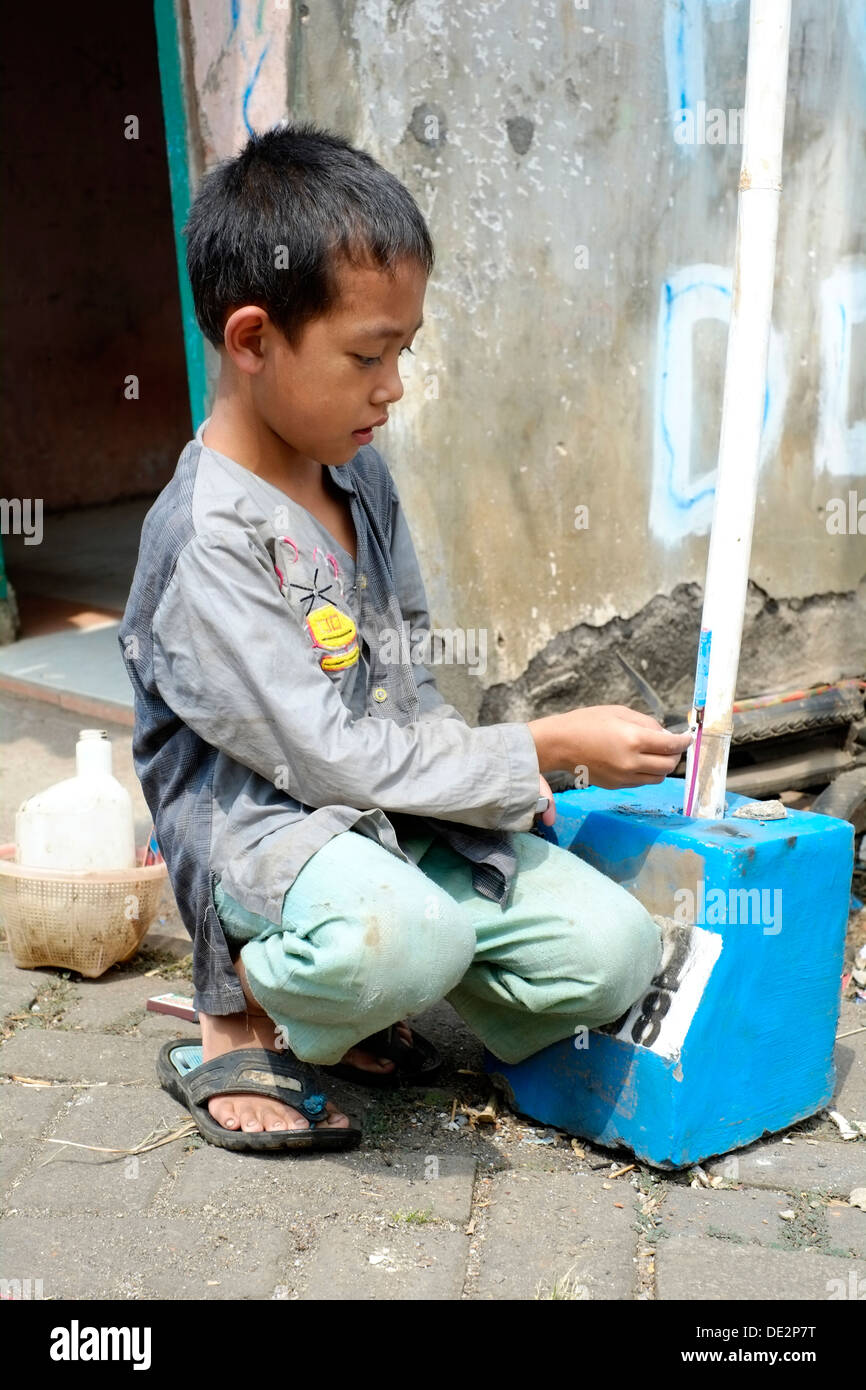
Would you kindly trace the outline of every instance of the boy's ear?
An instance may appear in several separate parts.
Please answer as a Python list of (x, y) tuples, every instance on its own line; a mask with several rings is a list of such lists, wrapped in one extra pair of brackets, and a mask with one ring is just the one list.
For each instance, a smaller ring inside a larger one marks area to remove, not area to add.
[(260, 371), (264, 364), (265, 339), (276, 330), (266, 310), (256, 305), (243, 305), (231, 312), (225, 322), (223, 341), (227, 353), (238, 369), (251, 375)]

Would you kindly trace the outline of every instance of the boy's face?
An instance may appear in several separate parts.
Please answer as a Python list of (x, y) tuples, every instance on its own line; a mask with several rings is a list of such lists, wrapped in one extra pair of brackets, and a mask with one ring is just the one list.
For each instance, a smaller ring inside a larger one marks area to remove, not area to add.
[(300, 457), (333, 466), (348, 462), (373, 436), (370, 427), (384, 420), (392, 403), (401, 399), (403, 388), (398, 369), (399, 355), (410, 345), (421, 323), (427, 276), (423, 267), (412, 259), (399, 262), (393, 276), (377, 269), (358, 269), (341, 262), (338, 274), (340, 297), (333, 313), (309, 322), (295, 350), (266, 316), (260, 342), (264, 361), (252, 378), (253, 394), (260, 417)]

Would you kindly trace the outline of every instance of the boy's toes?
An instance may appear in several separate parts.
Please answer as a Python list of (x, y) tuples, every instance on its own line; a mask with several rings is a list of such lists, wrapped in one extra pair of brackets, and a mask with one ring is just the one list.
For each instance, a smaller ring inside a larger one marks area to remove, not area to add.
[(238, 1103), (238, 1110), (241, 1129), (247, 1132), (260, 1132), (263, 1128), (260, 1113), (261, 1107), (254, 1102), (240, 1099)]
[(261, 1114), (263, 1126), (267, 1131), (275, 1131), (301, 1129), (309, 1128), (309, 1122), (298, 1111), (277, 1102), (265, 1102)]
[(208, 1103), (208, 1110), (212, 1117), (223, 1127), (229, 1129), (239, 1129), (240, 1123), (236, 1109), (234, 1097), (214, 1097)]
[(297, 1111), (284, 1105), (261, 1098), (249, 1098), (247, 1104), (241, 1106), (241, 1123), (244, 1130), (250, 1132), (308, 1129), (310, 1123)]
[(215, 1097), (208, 1101), (208, 1111), (223, 1128), (253, 1132), (288, 1130), (309, 1128), (308, 1121), (298, 1111), (266, 1098), (250, 1096), (246, 1097), (234, 1095)]
[(339, 1111), (335, 1105), (331, 1102), (326, 1102), (327, 1120), (317, 1122), (317, 1128), (348, 1128), (350, 1124), (348, 1116), (344, 1113)]
[[(310, 1128), (309, 1121), (297, 1110), (265, 1097), (231, 1095), (211, 1098), (207, 1105), (212, 1117), (224, 1128), (249, 1132), (300, 1130)], [(326, 1106), (327, 1118), (316, 1123), (318, 1128), (347, 1128), (351, 1124), (348, 1116), (339, 1110), (331, 1101)]]

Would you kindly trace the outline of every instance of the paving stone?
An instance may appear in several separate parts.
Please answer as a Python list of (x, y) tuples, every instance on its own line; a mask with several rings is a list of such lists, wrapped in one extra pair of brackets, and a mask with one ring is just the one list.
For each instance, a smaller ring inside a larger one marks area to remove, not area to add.
[[(141, 1210), (150, 1204), (167, 1175), (173, 1171), (183, 1154), (183, 1141), (177, 1141), (141, 1155), (114, 1156), (55, 1144), (43, 1144), (45, 1161), (35, 1168), (14, 1190), (15, 1208), (46, 1208), (54, 1212), (92, 1211), (105, 1213)], [(51, 1137), (79, 1143), (121, 1148), (134, 1148), (156, 1130), (174, 1127), (188, 1118), (187, 1111), (158, 1087), (131, 1087), (110, 1086), (79, 1091), (58, 1122)]]
[(778, 1214), (791, 1208), (792, 1198), (787, 1192), (765, 1192), (759, 1189), (747, 1189), (740, 1191), (696, 1189), (670, 1185), (657, 1214), (663, 1220), (655, 1234), (663, 1236), (707, 1237), (747, 1244), (754, 1243), (785, 1248), (784, 1224)]
[(846, 1143), (821, 1140), (811, 1143), (799, 1137), (792, 1145), (780, 1142), (760, 1143), (705, 1164), (705, 1169), (712, 1175), (722, 1175), (749, 1186), (790, 1192), (815, 1191), (831, 1196), (847, 1197), (854, 1186), (863, 1185), (866, 1178), (866, 1146), (861, 1140), (853, 1140)]
[(75, 1093), (68, 1088), (56, 1086), (34, 1087), (9, 1081), (0, 1087), (0, 1191), (5, 1193), (28, 1166), (42, 1160), (46, 1146), (39, 1141), (39, 1137)]
[(463, 1226), (470, 1220), (476, 1165), (474, 1157), (454, 1154), (425, 1154), (405, 1152), (395, 1154), (389, 1167), (379, 1163), (371, 1169), (369, 1165), (363, 1172), (370, 1180), (362, 1185), (364, 1189), (362, 1202), (358, 1209), (377, 1210), (386, 1215), (392, 1212), (428, 1212), (436, 1218)]
[(8, 949), (1, 949), (0, 954), (0, 1018), (28, 1010), (40, 990), (57, 978), (57, 975), (39, 970), (18, 969)]
[(828, 1239), (827, 1253), (844, 1256), (853, 1256), (866, 1261), (866, 1213), (858, 1208), (829, 1206), (824, 1209)]
[[(837, 1041), (835, 1055), (837, 1078), (837, 1087), (831, 1108), (838, 1110), (850, 1120), (859, 1120), (866, 1123), (866, 1031), (851, 1034)], [(843, 999), (837, 1033), (847, 1033), (856, 1028), (866, 1027), (866, 1006)]]
[(270, 1299), (277, 1288), (285, 1287), (297, 1249), (290, 1234), (260, 1223), (241, 1230), (227, 1222), (186, 1221), (150, 1215), (108, 1216), (27, 1217), (15, 1214), (0, 1222), (0, 1278), (42, 1278), (44, 1299), (152, 1299), (201, 1300)]
[(172, 1016), (145, 1011), (135, 1030), (135, 1037), (158, 1037), (161, 1043), (169, 1038), (186, 1039), (192, 1042), (201, 1042), (201, 1029), (198, 1024)]
[(661, 1300), (825, 1300), (846, 1295), (839, 1291), (847, 1288), (851, 1271), (855, 1270), (855, 1278), (864, 1273), (863, 1267), (851, 1260), (810, 1252), (784, 1251), (753, 1245), (740, 1245), (703, 1237), (679, 1236), (659, 1243), (656, 1255), (657, 1298)]
[(427, 1212), (439, 1219), (465, 1225), (469, 1217), (476, 1160), (458, 1155), (427, 1156), (420, 1154), (396, 1154), (390, 1166), (371, 1156), (304, 1153), (264, 1155), (231, 1152), (208, 1145), (187, 1156), (167, 1201), (183, 1212), (208, 1204), (218, 1210), (239, 1209), (264, 1215), (276, 1211), (308, 1217), (351, 1214), (378, 1216), (390, 1221), (392, 1212)]
[(0, 1134), (4, 1143), (33, 1138), (39, 1135), (75, 1094), (70, 1088), (55, 1085), (38, 1087), (15, 1082), (0, 1083)]
[(35, 1142), (12, 1141), (3, 1143), (0, 1147), (0, 1192), (7, 1193), (14, 1182), (30, 1163), (36, 1160), (38, 1147)]
[(207, 1145), (186, 1156), (176, 1182), (166, 1198), (170, 1206), (185, 1214), (208, 1206), (217, 1211), (240, 1211), (245, 1215), (331, 1215), (344, 1209), (344, 1204), (354, 1198), (360, 1186), (358, 1176), (337, 1155), (312, 1152), (278, 1153), (272, 1154), (236, 1153)]
[(155, 1079), (155, 1059), (160, 1046), (157, 1039), (134, 1039), (116, 1035), (93, 1033), (88, 1034), (49, 1029), (27, 1028), (14, 1035), (0, 1046), (0, 1077), (14, 1073), (44, 1079), (99, 1082), (138, 1081), (150, 1085)]
[(302, 1301), (382, 1300), (437, 1301), (458, 1300), (462, 1294), (470, 1240), (461, 1233), (431, 1226), (412, 1226), (405, 1229), (384, 1228), (373, 1235), (360, 1224), (329, 1224), (323, 1232), (312, 1261), (301, 1277), (299, 1292)]
[(76, 1030), (85, 1029), (104, 1030), (129, 1021), (132, 1014), (138, 1023), (147, 1016), (145, 1005), (148, 998), (154, 995), (178, 991), (173, 982), (156, 977), (147, 978), (142, 974), (121, 975), (109, 973), (97, 979), (83, 979), (75, 983), (79, 998), (64, 1012), (61, 1028)]
[(495, 1174), (487, 1189), (490, 1201), (477, 1295), (481, 1299), (527, 1299), (550, 1297), (556, 1282), (561, 1292), (567, 1280), (573, 1298), (630, 1299), (635, 1293), (635, 1191), (628, 1183), (602, 1188), (603, 1174), (511, 1172)]

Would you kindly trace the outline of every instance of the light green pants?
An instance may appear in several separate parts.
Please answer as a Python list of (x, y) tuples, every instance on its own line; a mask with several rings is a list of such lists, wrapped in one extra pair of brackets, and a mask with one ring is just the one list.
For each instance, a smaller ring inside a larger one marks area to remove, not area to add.
[(629, 892), (571, 853), (527, 831), (514, 834), (519, 869), (506, 910), (473, 890), (470, 864), (442, 842), (414, 842), (418, 863), (406, 863), (363, 834), (348, 830), (335, 836), (307, 862), (284, 897), (281, 927), (247, 911), (215, 885), (214, 900), (229, 943), (245, 942), (240, 952), (253, 995), (284, 1033), (293, 1054), (310, 1063), (333, 1064), (364, 1037), (446, 998), (496, 1057), (512, 1064), (574, 1033), (577, 1024), (593, 1027), (616, 1019), (645, 991), (661, 961), (661, 936), (650, 915)]

